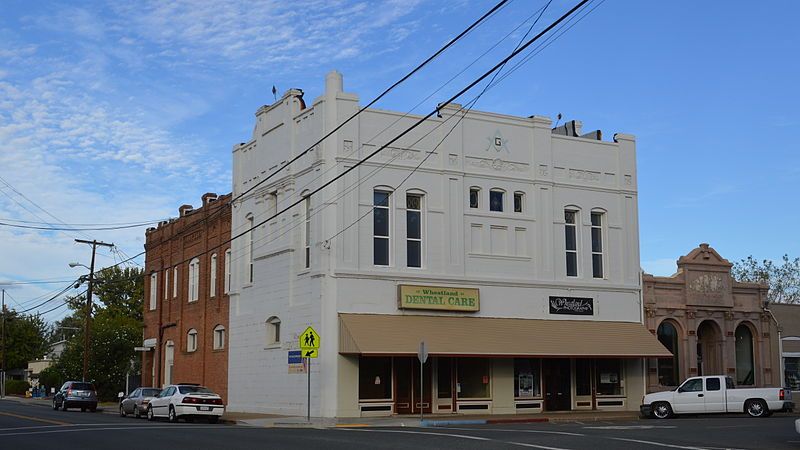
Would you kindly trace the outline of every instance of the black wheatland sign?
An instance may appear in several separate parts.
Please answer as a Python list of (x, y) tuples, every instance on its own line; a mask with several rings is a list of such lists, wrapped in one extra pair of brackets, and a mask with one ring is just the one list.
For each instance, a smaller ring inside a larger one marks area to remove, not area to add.
[(551, 314), (584, 315), (593, 315), (593, 298), (550, 296), (549, 299), (549, 310)]

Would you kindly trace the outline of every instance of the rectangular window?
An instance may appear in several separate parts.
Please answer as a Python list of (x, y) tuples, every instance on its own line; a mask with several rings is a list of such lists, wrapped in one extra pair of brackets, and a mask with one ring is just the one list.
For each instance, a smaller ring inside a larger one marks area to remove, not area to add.
[(523, 211), (523, 206), (524, 194), (520, 192), (516, 192), (515, 194), (514, 192), (514, 212), (517, 213), (522, 213)]
[(361, 357), (359, 360), (359, 400), (388, 400), (392, 399), (392, 361), (390, 357)]
[(575, 277), (578, 275), (577, 239), (577, 212), (573, 211), (565, 211), (565, 238), (566, 260), (566, 276)]
[(603, 263), (603, 244), (602, 239), (603, 223), (603, 214), (594, 212), (591, 215), (591, 229), (592, 251), (593, 278), (604, 278)]
[(254, 278), (253, 248), (253, 228), (254, 222), (253, 217), (248, 217), (246, 221), (247, 231), (246, 236), (245, 249), (247, 254), (246, 260), (248, 265), (247, 268), (248, 283), (252, 283)]
[(706, 381), (706, 391), (719, 391), (721, 386), (719, 378), (707, 378)]
[(407, 197), (407, 209), (406, 213), (407, 223), (407, 266), (417, 268), (421, 267), (422, 251), (422, 238), (421, 234), (422, 224), (421, 208), (422, 204), (422, 196), (409, 194)]
[(487, 399), (491, 397), (490, 382), (491, 377), (490, 368), (490, 360), (487, 358), (459, 358), (457, 366), (457, 395), (459, 399)]
[(164, 300), (168, 300), (169, 296), (169, 277), (170, 279), (169, 269), (165, 269), (164, 272)]
[(199, 260), (195, 259), (189, 265), (188, 282), (188, 286), (189, 294), (188, 301), (191, 302), (197, 301), (199, 297)]
[(470, 188), (469, 195), (469, 204), (470, 208), (475, 208), (476, 210), (479, 206), (479, 199), (480, 189), (476, 188)]
[(211, 258), (210, 267), (210, 292), (209, 296), (214, 298), (216, 294), (217, 268), (217, 254), (212, 254)]
[(540, 360), (531, 358), (519, 359), (514, 359), (514, 383), (515, 397), (520, 398), (528, 398), (541, 397), (541, 383)]
[(593, 362), (591, 359), (575, 359), (575, 366), (576, 390), (576, 396), (591, 396), (591, 377)]
[(622, 384), (623, 373), (622, 366), (622, 361), (619, 359), (597, 359), (596, 364), (597, 390), (597, 395), (618, 396), (624, 395)]
[(150, 287), (149, 302), (149, 306), (150, 310), (155, 310), (157, 306), (157, 273), (152, 273), (150, 279)]
[(305, 268), (310, 268), (310, 258), (311, 226), (311, 209), (310, 198), (306, 197), (304, 201), (304, 215), (305, 222), (304, 233), (304, 248)]
[(437, 361), (437, 388), (437, 398), (444, 399), (448, 399), (452, 398), (452, 381), (453, 359), (441, 357)]
[(224, 270), (225, 274), (224, 283), (224, 293), (227, 294), (230, 292), (231, 278), (231, 249), (227, 249), (225, 252)]
[(504, 199), (504, 192), (497, 190), (490, 190), (490, 211), (501, 212), (505, 209), (503, 207)]
[(224, 348), (225, 342), (225, 330), (223, 326), (219, 326), (214, 329), (213, 349), (218, 350)]
[(179, 269), (177, 265), (173, 270), (173, 298), (177, 298), (178, 293)]
[(389, 202), (390, 192), (375, 190), (374, 195), (373, 222), (374, 234), (374, 265), (388, 266), (390, 258), (390, 217)]

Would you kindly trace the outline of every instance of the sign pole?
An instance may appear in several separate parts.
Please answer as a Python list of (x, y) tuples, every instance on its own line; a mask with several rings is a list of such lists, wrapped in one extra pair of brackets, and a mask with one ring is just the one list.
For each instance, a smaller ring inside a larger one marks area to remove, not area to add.
[(424, 374), (424, 362), (420, 361), (420, 421), (423, 422), (424, 406), (424, 382), (423, 378)]
[(310, 358), (306, 358), (307, 362), (307, 381), (308, 379), (307, 388), (307, 421), (310, 422), (310, 392), (311, 364), (311, 358), (309, 357)]

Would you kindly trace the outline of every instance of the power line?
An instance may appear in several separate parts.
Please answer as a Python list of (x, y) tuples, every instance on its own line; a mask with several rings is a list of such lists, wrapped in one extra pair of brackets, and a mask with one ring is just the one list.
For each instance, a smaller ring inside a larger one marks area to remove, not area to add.
[[(65, 222), (51, 213), (29, 198), (13, 186), (7, 181), (0, 176), (0, 181), (10, 189), (24, 199), (46, 214), (54, 219), (58, 222), (62, 224), (66, 224)], [(16, 202), (21, 206), (33, 214), (38, 218), (44, 221), (40, 216), (24, 207), (21, 203)]]
[[(439, 111), (439, 106), (383, 145), (342, 172), (313, 190), (305, 196), (260, 222), (213, 247), (189, 258), (183, 260), (169, 267), (172, 267), (190, 261), (195, 258), (206, 254), (221, 247), (246, 234), (285, 213), (301, 203), (306, 199), (318, 193), (372, 158), (384, 149), (390, 146), (429, 119)], [(591, 0), (582, 0), (535, 36), (521, 45), (495, 65), (465, 87), (445, 101), (438, 104), (440, 105), (451, 104), (462, 95), (487, 78), (547, 33), (573, 14)]]
[[(502, 0), (484, 14), (433, 54), (404, 76), (359, 110), (334, 129), (318, 140), (318, 141), (274, 171), (264, 179), (249, 188), (244, 192), (229, 200), (230, 205), (277, 174), (311, 150), (341, 128), (347, 123), (373, 105), (389, 92), (412, 76), (458, 41), (470, 33), (477, 27), (484, 23), (489, 18), (505, 7), (511, 0)], [(198, 228), (223, 212), (223, 208), (220, 209), (210, 214), (201, 221), (191, 225), (174, 236), (169, 237), (170, 241), (178, 238)]]
[[(138, 224), (155, 224), (169, 219), (156, 219), (158, 220), (153, 220), (130, 222), (95, 223), (76, 223), (64, 224), (71, 227), (90, 226), (104, 227), (109, 226), (131, 225)], [(0, 221), (7, 222), (12, 222), (28, 224), (49, 225), (53, 225), (52, 223), (37, 221), (30, 221), (18, 219), (4, 218), (0, 218)]]
[(0, 226), (4, 226), (16, 228), (55, 231), (103, 231), (136, 228), (152, 225), (154, 222), (137, 223), (137, 224), (117, 226), (101, 227), (87, 227), (83, 228), (71, 227), (46, 227), (33, 225), (13, 224), (0, 221)]
[[(51, 302), (59, 297), (65, 293), (72, 288), (72, 283), (60, 291), (55, 295), (37, 305), (17, 312), (21, 313), (25, 313), (39, 308)], [(76, 279), (73, 283), (78, 281), (80, 279)]]
[(286, 167), (296, 161), (343, 127), (353, 119), (380, 100), (387, 94), (400, 84), (404, 82), (440, 55), (505, 5), (510, 0), (502, 0), (477, 20), (429, 57), (404, 76), (389, 87), (371, 101), (349, 117), (306, 149), (298, 154), (266, 177), (240, 194), (231, 199), (231, 203), (235, 202), (282, 171)]
[(22, 281), (0, 281), (0, 286), (22, 285), (39, 284), (53, 284), (64, 283), (70, 280), (65, 279), (61, 279), (55, 280), (44, 280)]

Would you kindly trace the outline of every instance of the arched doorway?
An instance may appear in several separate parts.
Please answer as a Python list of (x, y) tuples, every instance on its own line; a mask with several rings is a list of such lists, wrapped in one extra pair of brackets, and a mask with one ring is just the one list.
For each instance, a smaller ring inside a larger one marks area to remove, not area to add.
[(698, 375), (723, 375), (721, 360), (722, 354), (720, 347), (722, 343), (721, 332), (717, 324), (709, 319), (701, 323), (697, 330), (697, 355)]
[(174, 363), (174, 344), (171, 340), (166, 342), (165, 346), (164, 357), (164, 381), (163, 386), (167, 385), (172, 384), (172, 375)]
[(658, 358), (657, 369), (659, 384), (663, 386), (676, 386), (680, 383), (679, 374), (679, 362), (680, 358), (679, 351), (679, 338), (677, 328), (673, 322), (665, 320), (658, 326), (657, 333), (657, 338), (665, 348), (673, 354), (672, 358)]
[(735, 331), (736, 378), (736, 385), (754, 385), (755, 383), (753, 334), (748, 326), (744, 324), (740, 324)]

